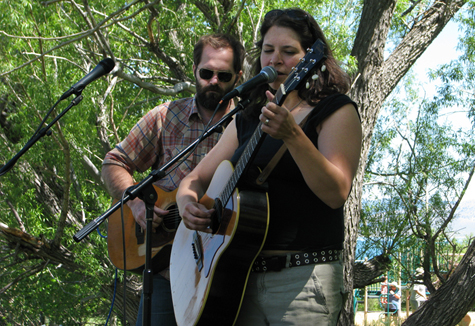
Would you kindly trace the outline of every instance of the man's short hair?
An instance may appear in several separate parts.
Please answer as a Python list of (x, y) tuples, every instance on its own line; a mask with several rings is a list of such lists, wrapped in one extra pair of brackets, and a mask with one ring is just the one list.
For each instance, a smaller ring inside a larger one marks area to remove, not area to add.
[(228, 34), (220, 33), (216, 33), (218, 34), (213, 34), (202, 36), (195, 45), (194, 49), (193, 58), (195, 66), (198, 66), (201, 60), (204, 47), (209, 44), (213, 49), (230, 48), (233, 50), (233, 66), (235, 73), (239, 73), (242, 69), (243, 62), (245, 54), (245, 50), (242, 44), (236, 39), (232, 36)]

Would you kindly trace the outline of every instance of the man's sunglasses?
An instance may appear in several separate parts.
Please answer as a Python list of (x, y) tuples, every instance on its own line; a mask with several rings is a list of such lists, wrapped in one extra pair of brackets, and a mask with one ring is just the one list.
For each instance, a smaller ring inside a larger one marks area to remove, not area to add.
[[(202, 67), (199, 71), (200, 78), (207, 80), (211, 79), (213, 77), (215, 72), (211, 70), (203, 68)], [(217, 72), (218, 79), (222, 82), (228, 82), (232, 79), (233, 75), (232, 73), (228, 72)]]

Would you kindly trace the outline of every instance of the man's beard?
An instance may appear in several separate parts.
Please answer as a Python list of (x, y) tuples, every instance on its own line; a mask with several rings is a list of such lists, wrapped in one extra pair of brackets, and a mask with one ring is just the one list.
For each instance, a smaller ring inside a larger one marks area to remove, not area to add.
[[(197, 88), (196, 99), (200, 106), (207, 110), (214, 111), (225, 94), (229, 93), (233, 89), (233, 85), (224, 90), (217, 85), (211, 85), (204, 88), (198, 81), (195, 88)], [(226, 109), (228, 105), (229, 100), (222, 103), (220, 106), (218, 111), (222, 111)]]

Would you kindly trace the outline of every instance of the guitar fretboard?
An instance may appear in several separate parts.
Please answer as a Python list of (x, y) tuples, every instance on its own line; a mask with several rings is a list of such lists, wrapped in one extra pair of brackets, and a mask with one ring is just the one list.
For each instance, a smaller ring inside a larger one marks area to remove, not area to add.
[[(256, 151), (257, 148), (264, 139), (265, 134), (262, 130), (262, 122), (260, 122), (255, 130), (242, 154), (240, 158), (236, 164), (235, 169), (226, 186), (223, 190), (220, 196), (220, 200), (224, 205), (229, 200), (237, 185), (237, 184), (249, 163), (250, 163), (252, 156)], [(284, 84), (282, 84), (278, 90), (275, 95), (273, 102), (279, 105), (283, 103), (287, 94)], [(294, 82), (298, 82), (298, 79), (294, 79)], [(293, 81), (290, 79), (289, 83)]]

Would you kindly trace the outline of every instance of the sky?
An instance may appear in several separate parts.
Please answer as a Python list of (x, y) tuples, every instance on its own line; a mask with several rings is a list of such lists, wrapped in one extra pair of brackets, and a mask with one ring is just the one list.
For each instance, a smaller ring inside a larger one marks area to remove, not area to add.
[[(458, 29), (457, 24), (451, 21), (447, 25), (419, 59), (417, 61), (413, 67), (415, 74), (419, 76), (428, 97), (435, 92), (435, 85), (433, 81), (429, 81), (427, 77), (429, 69), (433, 69), (440, 65), (457, 58), (460, 54), (456, 49), (458, 39), (461, 35)], [(458, 210), (458, 216), (454, 221), (452, 225), (452, 230), (459, 230), (459, 237), (464, 237), (471, 234), (475, 236), (475, 177), (471, 182)], [(450, 114), (448, 119), (464, 128), (471, 128), (470, 122), (464, 113)]]

